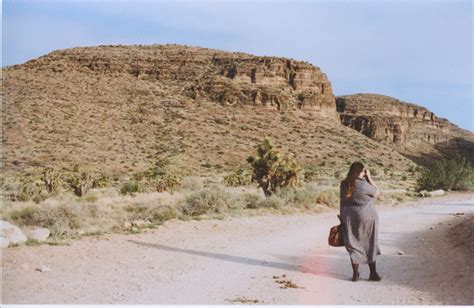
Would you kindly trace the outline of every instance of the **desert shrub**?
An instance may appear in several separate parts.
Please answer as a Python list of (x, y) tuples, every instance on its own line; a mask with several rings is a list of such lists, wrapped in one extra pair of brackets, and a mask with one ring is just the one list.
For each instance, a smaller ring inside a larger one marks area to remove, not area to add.
[(252, 176), (248, 171), (241, 167), (240, 167), (224, 177), (224, 184), (227, 186), (235, 187), (249, 185), (252, 181)]
[(473, 189), (474, 185), (474, 170), (467, 159), (464, 157), (460, 156), (452, 159), (442, 159), (435, 162), (433, 164), (429, 169), (422, 171), (420, 176), (417, 179), (417, 190), (434, 190), (438, 189), (451, 190), (466, 190)]
[(94, 179), (92, 184), (92, 188), (101, 188), (108, 187), (110, 184), (111, 180), (109, 176), (101, 174), (102, 175), (97, 175)]
[(203, 183), (198, 179), (194, 177), (185, 177), (181, 182), (180, 189), (192, 191), (197, 191), (203, 189)]
[(19, 180), (20, 184), (19, 190), (11, 195), (11, 199), (14, 201), (24, 201), (24, 202), (32, 200), (36, 203), (39, 203), (47, 198), (48, 194), (43, 190), (43, 186), (40, 178), (32, 174), (26, 174), (21, 176)]
[(266, 197), (272, 195), (278, 188), (287, 187), (297, 187), (300, 183), (299, 177), (300, 177), (301, 168), (297, 162), (293, 157), (287, 156), (283, 157), (273, 146), (268, 138), (265, 138), (257, 149), (257, 157), (249, 156), (247, 162), (251, 164), (253, 172), (252, 176), (252, 180), (255, 180), (263, 190)]
[(48, 208), (38, 207), (26, 207), (22, 209), (14, 210), (10, 213), (10, 219), (22, 226), (35, 226), (48, 228), (50, 231), (52, 236), (58, 238), (74, 236), (81, 225), (81, 214), (79, 210), (73, 206), (61, 205)]
[(300, 188), (296, 188), (287, 187), (279, 189), (276, 191), (275, 195), (279, 197), (287, 206), (302, 207), (309, 207), (310, 204), (314, 204), (314, 197), (315, 191), (308, 185)]
[(286, 198), (287, 202), (297, 207), (303, 207), (307, 209), (314, 207), (315, 203), (316, 191), (315, 189), (308, 185), (304, 187), (299, 189), (293, 190), (292, 194), (287, 196)]
[(37, 225), (38, 220), (36, 219), (39, 217), (39, 213), (41, 210), (39, 207), (35, 206), (29, 206), (21, 209), (13, 210), (10, 214), (10, 218), (15, 222), (22, 226), (32, 226)]
[(257, 209), (260, 201), (261, 201), (261, 197), (259, 195), (250, 193), (246, 193), (242, 195), (242, 196), (244, 208), (251, 209)]
[(271, 208), (278, 209), (283, 208), (285, 204), (283, 200), (279, 197), (276, 195), (274, 194), (270, 196), (265, 198), (259, 202), (258, 201), (257, 207), (260, 208)]
[(126, 212), (125, 216), (127, 220), (131, 221), (138, 220), (151, 221), (152, 213), (151, 215), (152, 207), (152, 206), (148, 204), (131, 204), (124, 207), (125, 212)]
[(228, 193), (217, 188), (212, 188), (201, 191), (192, 194), (187, 197), (182, 207), (182, 210), (185, 215), (196, 216), (211, 213), (222, 213), (229, 206), (230, 196)]
[(144, 192), (145, 190), (143, 183), (135, 181), (128, 181), (124, 183), (123, 183), (121, 187), (120, 192), (121, 194), (126, 195), (128, 194), (133, 195), (136, 193)]
[(304, 180), (305, 182), (309, 182), (317, 180), (319, 171), (318, 167), (315, 165), (305, 165), (303, 169), (303, 174)]
[(46, 219), (47, 223), (44, 227), (47, 227), (50, 231), (52, 236), (57, 238), (73, 236), (80, 227), (81, 223), (82, 215), (77, 210), (70, 206), (61, 205), (50, 210), (45, 213), (49, 215)]
[(150, 185), (152, 185), (157, 192), (160, 192), (172, 190), (180, 186), (181, 184), (181, 178), (175, 175), (170, 175), (166, 174), (158, 178), (150, 180)]
[(92, 186), (94, 181), (94, 177), (93, 176), (90, 172), (85, 171), (81, 171), (77, 173), (70, 173), (67, 181), (71, 189), (73, 189), (74, 194), (80, 197), (86, 195), (89, 190)]
[(336, 189), (328, 189), (330, 190), (325, 190), (320, 192), (316, 192), (314, 201), (318, 204), (322, 204), (328, 206), (328, 207), (337, 208), (339, 204), (339, 195)]
[(50, 196), (45, 192), (41, 192), (41, 193), (34, 196), (32, 200), (34, 202), (38, 204), (39, 203), (40, 203), (48, 198)]
[(48, 168), (43, 171), (42, 175), (42, 179), (46, 187), (46, 189), (49, 193), (53, 193), (58, 192), (61, 186), (61, 174), (58, 170), (50, 168)]
[(97, 201), (98, 197), (97, 199), (97, 196), (92, 194), (92, 195), (90, 194), (88, 195), (83, 199), (87, 202), (93, 203)]
[(135, 173), (133, 177), (137, 181), (141, 181), (146, 186), (158, 192), (168, 191), (176, 188), (180, 186), (182, 181), (181, 177), (175, 174), (172, 174), (169, 168), (169, 160), (165, 159), (157, 161), (155, 165), (151, 168), (143, 172)]
[(178, 210), (173, 207), (167, 206), (159, 206), (161, 207), (156, 207), (151, 210), (150, 213), (150, 221), (154, 223), (161, 223), (168, 220), (178, 218), (180, 214)]

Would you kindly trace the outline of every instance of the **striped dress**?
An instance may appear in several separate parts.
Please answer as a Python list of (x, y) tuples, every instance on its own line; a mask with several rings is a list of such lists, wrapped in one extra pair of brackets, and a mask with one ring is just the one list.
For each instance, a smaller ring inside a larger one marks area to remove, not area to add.
[(350, 256), (352, 263), (371, 263), (375, 262), (376, 256), (381, 254), (378, 242), (378, 214), (375, 205), (375, 195), (377, 188), (369, 183), (365, 178), (355, 180), (355, 186), (351, 198), (347, 199), (343, 197), (347, 191), (347, 187), (341, 183), (340, 188), (340, 212), (344, 233), (344, 241), (345, 247)]

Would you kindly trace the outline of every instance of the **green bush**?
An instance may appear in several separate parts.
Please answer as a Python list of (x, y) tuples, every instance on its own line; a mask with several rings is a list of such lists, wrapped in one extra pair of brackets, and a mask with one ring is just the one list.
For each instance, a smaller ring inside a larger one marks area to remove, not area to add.
[(20, 225), (25, 226), (33, 226), (38, 224), (38, 220), (39, 214), (42, 210), (38, 207), (35, 207), (29, 206), (22, 209), (17, 210), (13, 210), (10, 214), (10, 218), (14, 221)]
[(303, 174), (304, 180), (305, 182), (309, 182), (314, 181), (318, 179), (319, 170), (318, 166), (314, 165), (305, 165), (303, 169)]
[(247, 171), (243, 168), (241, 167), (224, 177), (224, 183), (226, 186), (235, 187), (249, 185), (252, 181), (252, 175)]
[(24, 202), (32, 200), (36, 203), (39, 203), (47, 198), (48, 194), (43, 190), (43, 186), (40, 178), (32, 174), (25, 174), (20, 177), (20, 186), (19, 191), (14, 193), (10, 198), (14, 201), (22, 201)]
[(10, 219), (22, 226), (35, 226), (48, 228), (50, 231), (52, 236), (57, 238), (68, 237), (74, 235), (81, 225), (81, 214), (77, 208), (73, 206), (62, 205), (50, 208), (36, 207), (26, 207), (22, 209), (15, 210), (10, 213)]
[(102, 188), (107, 187), (109, 186), (111, 181), (109, 176), (105, 175), (102, 174), (95, 177), (93, 181), (92, 188)]
[(216, 188), (212, 188), (198, 192), (192, 194), (187, 197), (183, 206), (182, 205), (182, 210), (185, 215), (196, 216), (211, 213), (221, 213), (229, 207), (230, 199), (230, 195), (226, 192)]
[(178, 218), (180, 214), (175, 208), (171, 207), (155, 207), (157, 208), (153, 208), (150, 212), (151, 214), (151, 218), (150, 220), (154, 223), (161, 223), (168, 220)]
[(180, 186), (181, 184), (181, 178), (175, 175), (170, 175), (166, 174), (158, 178), (150, 180), (150, 185), (152, 185), (157, 192), (162, 192), (172, 190)]
[(276, 195), (272, 195), (260, 201), (257, 206), (259, 208), (270, 208), (279, 209), (283, 207), (284, 207), (285, 203), (284, 202), (281, 198)]
[(474, 170), (467, 159), (464, 157), (457, 157), (453, 159), (442, 159), (435, 162), (433, 164), (430, 168), (423, 171), (421, 173), (417, 180), (417, 190), (427, 190), (429, 191), (438, 189), (451, 190), (469, 190), (474, 188)]
[(292, 203), (298, 206), (303, 207), (307, 209), (314, 207), (315, 203), (315, 197), (317, 193), (315, 190), (308, 186), (301, 189), (299, 189), (295, 190), (294, 196), (292, 202)]
[(248, 157), (247, 162), (251, 164), (253, 172), (252, 176), (252, 180), (255, 180), (263, 190), (266, 197), (268, 197), (274, 193), (278, 188), (289, 187), (296, 187), (300, 185), (299, 177), (300, 177), (301, 168), (294, 158), (287, 156), (283, 157), (273, 146), (268, 138), (265, 138), (258, 147), (256, 157)]
[(53, 193), (58, 192), (61, 186), (61, 174), (58, 170), (50, 168), (48, 168), (43, 171), (42, 175), (42, 179), (46, 187), (46, 189), (49, 193)]
[(182, 178), (176, 174), (172, 174), (169, 169), (169, 162), (167, 159), (163, 159), (156, 162), (155, 166), (143, 172), (139, 172), (135, 173), (133, 177), (136, 181), (140, 181), (146, 186), (158, 192), (168, 191), (176, 188), (180, 186), (182, 181)]
[(124, 183), (121, 188), (120, 191), (121, 194), (126, 195), (128, 194), (133, 195), (136, 193), (144, 192), (145, 191), (145, 187), (144, 186), (141, 182), (133, 181), (129, 181), (125, 183)]
[(261, 200), (261, 198), (259, 195), (250, 193), (246, 193), (242, 195), (244, 206), (244, 207), (248, 209), (257, 209)]
[(335, 189), (331, 189), (327, 190), (316, 193), (315, 198), (315, 203), (320, 204), (326, 205), (326, 206), (334, 208), (337, 208), (339, 204), (339, 195), (337, 190)]

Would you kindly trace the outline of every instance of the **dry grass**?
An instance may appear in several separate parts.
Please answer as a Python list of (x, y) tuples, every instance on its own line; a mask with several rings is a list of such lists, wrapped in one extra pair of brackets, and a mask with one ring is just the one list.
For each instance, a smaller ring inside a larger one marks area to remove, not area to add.
[[(38, 203), (31, 200), (26, 202), (6, 200), (2, 216), (25, 229), (36, 227), (46, 227), (51, 231), (52, 237), (50, 244), (61, 243), (60, 240), (97, 235), (114, 232), (127, 232), (136, 233), (145, 228), (153, 228), (170, 219), (188, 220), (193, 219), (223, 219), (228, 216), (235, 216), (239, 217), (272, 214), (318, 213), (337, 209), (339, 205), (338, 179), (329, 179), (308, 183), (297, 189), (283, 189), (266, 199), (262, 190), (257, 188), (256, 184), (236, 187), (226, 187), (221, 178), (215, 177), (184, 177), (181, 187), (171, 192), (144, 192), (133, 195), (124, 195), (120, 193), (120, 184), (110, 188), (91, 189), (85, 197), (77, 197), (71, 192), (60, 192)], [(414, 199), (405, 192), (391, 192), (382, 194), (377, 203), (392, 206)], [(35, 245), (38, 243), (31, 242), (27, 245)]]
[(335, 207), (334, 190), (319, 190), (313, 185), (308, 185), (297, 190), (285, 190), (269, 198), (265, 198), (262, 191), (253, 185), (241, 187), (227, 187), (221, 183), (217, 183), (215, 178), (201, 178), (193, 177), (185, 180), (183, 185), (179, 190), (172, 192), (158, 192), (138, 193), (134, 195), (124, 195), (120, 193), (118, 187), (111, 188), (91, 189), (86, 197), (78, 197), (69, 192), (62, 192), (54, 195), (38, 203), (31, 201), (26, 202), (6, 200), (2, 213), (5, 218), (24, 228), (43, 227), (49, 228), (54, 239), (75, 238), (88, 235), (97, 235), (110, 232), (137, 232), (133, 229), (135, 221), (145, 221), (140, 227), (152, 228), (170, 219), (201, 219), (210, 218), (221, 219), (227, 216), (245, 216), (262, 215), (268, 213), (279, 213), (283, 214), (307, 212), (318, 212)]

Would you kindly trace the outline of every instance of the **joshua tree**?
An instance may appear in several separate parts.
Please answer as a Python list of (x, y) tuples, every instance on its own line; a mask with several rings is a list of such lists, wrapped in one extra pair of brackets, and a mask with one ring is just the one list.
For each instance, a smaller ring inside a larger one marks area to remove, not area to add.
[(269, 196), (276, 192), (277, 188), (288, 187), (295, 187), (300, 184), (299, 177), (301, 168), (295, 159), (292, 157), (287, 156), (283, 157), (273, 146), (271, 141), (266, 137), (258, 147), (256, 157), (250, 156), (247, 160), (251, 165), (253, 169), (252, 179), (258, 182), (259, 186), (263, 189), (265, 196)]

